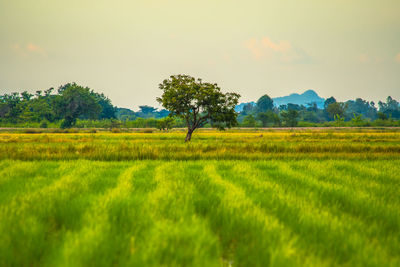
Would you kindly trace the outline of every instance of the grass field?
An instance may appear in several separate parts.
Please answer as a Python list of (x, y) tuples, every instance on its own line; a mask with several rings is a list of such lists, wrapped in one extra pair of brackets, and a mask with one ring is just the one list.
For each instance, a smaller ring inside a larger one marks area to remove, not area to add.
[(341, 130), (308, 130), (302, 131), (290, 130), (284, 130), (249, 132), (238, 131), (228, 132), (204, 131), (195, 133), (193, 139), (189, 144), (182, 142), (185, 137), (185, 132), (161, 133), (99, 133), (91, 134), (87, 133), (67, 134), (24, 134), (0, 133), (0, 159), (41, 160), (50, 160), (83, 159), (110, 161), (139, 160), (147, 159), (172, 160), (224, 159), (259, 160), (283, 158), (341, 158), (374, 158), (400, 158), (400, 130), (370, 130), (345, 129)]
[(122, 134), (101, 133), (91, 134), (0, 134), (0, 266), (127, 266), (338, 266), (400, 266), (400, 132), (395, 130), (335, 130), (310, 131), (232, 132), (221, 133), (208, 131), (194, 134), (192, 144), (183, 144), (184, 133)]

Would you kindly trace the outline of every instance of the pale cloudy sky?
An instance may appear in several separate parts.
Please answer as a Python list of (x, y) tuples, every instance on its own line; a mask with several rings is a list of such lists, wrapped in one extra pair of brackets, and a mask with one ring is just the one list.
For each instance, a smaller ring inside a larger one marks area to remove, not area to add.
[(400, 100), (400, 0), (282, 0), (278, 1), (258, 0), (112, 0), (0, 0), (0, 93), (27, 90), (32, 92), (74, 81), (108, 95), (115, 105), (136, 109), (141, 104), (156, 105), (155, 98), (160, 95), (158, 84), (169, 75), (183, 73), (218, 83), (224, 91), (240, 92), (242, 102), (254, 100), (266, 93), (273, 97), (313, 89), (323, 97), (335, 96), (339, 101), (360, 97), (370, 100), (384, 99), (389, 95)]

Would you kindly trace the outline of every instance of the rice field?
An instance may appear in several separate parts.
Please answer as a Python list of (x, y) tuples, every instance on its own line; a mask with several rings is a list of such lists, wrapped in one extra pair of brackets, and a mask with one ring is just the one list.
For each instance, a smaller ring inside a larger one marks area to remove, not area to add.
[(190, 144), (183, 144), (184, 133), (173, 133), (22, 134), (0, 133), (0, 266), (278, 266), (400, 266), (400, 132), (395, 130), (301, 131), (283, 131), (221, 132), (204, 131), (195, 134)]
[(227, 160), (259, 160), (284, 158), (293, 159), (316, 158), (324, 159), (341, 158), (367, 159), (384, 158), (400, 158), (400, 130), (395, 129), (383, 130), (311, 130), (301, 131), (291, 130), (257, 131), (250, 132), (242, 131), (221, 132), (215, 131), (196, 131), (190, 143), (184, 143), (185, 132), (162, 133), (94, 133), (56, 134), (52, 133), (30, 134), (0, 133), (0, 159), (39, 160), (61, 160), (82, 159), (108, 161), (146, 160), (195, 160), (204, 159)]

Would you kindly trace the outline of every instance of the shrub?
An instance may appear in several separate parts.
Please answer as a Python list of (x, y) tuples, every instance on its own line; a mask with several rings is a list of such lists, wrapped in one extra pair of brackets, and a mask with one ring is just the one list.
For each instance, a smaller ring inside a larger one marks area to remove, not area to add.
[(23, 133), (30, 134), (35, 134), (42, 133), (42, 131), (34, 129), (27, 129), (23, 130)]
[(76, 133), (80, 132), (76, 129), (71, 128), (70, 129), (66, 129), (65, 128), (64, 133)]
[(171, 117), (165, 117), (167, 118), (159, 119), (157, 122), (157, 129), (164, 131), (166, 131), (172, 128), (173, 127), (174, 119)]
[(39, 127), (42, 128), (48, 128), (48, 122), (45, 120), (44, 120), (40, 123)]

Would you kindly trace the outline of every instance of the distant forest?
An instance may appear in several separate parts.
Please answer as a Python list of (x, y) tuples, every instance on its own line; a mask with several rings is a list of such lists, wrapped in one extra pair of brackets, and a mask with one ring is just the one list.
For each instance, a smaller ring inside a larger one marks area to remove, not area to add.
[[(159, 110), (151, 106), (145, 105), (139, 106), (139, 111), (135, 111), (125, 108), (119, 108), (113, 105), (110, 99), (101, 93), (97, 93), (87, 87), (80, 86), (75, 83), (67, 83), (56, 90), (52, 88), (32, 94), (27, 92), (6, 94), (0, 95), (0, 127), (13, 127), (68, 128), (72, 127), (83, 128), (95, 127), (100, 128), (144, 128), (149, 127), (153, 128), (166, 129), (174, 127), (184, 127), (185, 123), (179, 119), (169, 116), (170, 111), (163, 109)], [(373, 102), (359, 98), (340, 103), (332, 96), (324, 101), (323, 106), (314, 102), (303, 105), (296, 104), (274, 105), (274, 100), (267, 95), (263, 95), (256, 102), (243, 104), (237, 118), (238, 126), (245, 127), (292, 127), (301, 126), (305, 127), (322, 126), (400, 126), (400, 106), (398, 101), (388, 96), (385, 102), (378, 101), (377, 105)], [(211, 127), (210, 122), (203, 127)]]

